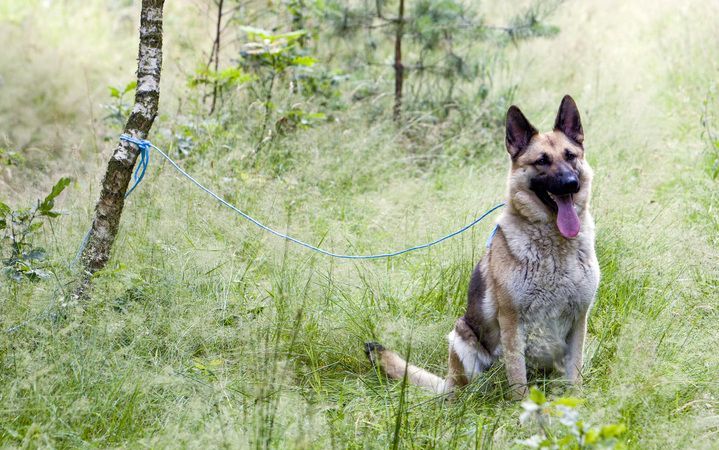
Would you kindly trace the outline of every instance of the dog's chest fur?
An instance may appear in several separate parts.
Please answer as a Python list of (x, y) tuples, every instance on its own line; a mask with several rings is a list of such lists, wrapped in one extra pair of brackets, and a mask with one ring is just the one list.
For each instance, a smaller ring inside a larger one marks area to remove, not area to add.
[(572, 326), (591, 306), (600, 279), (594, 248), (593, 222), (587, 213), (583, 221), (583, 231), (576, 239), (568, 240), (558, 235), (553, 224), (533, 224), (504, 221), (501, 228), (508, 252), (517, 264), (516, 270), (510, 271), (502, 287), (511, 299), (520, 326), (526, 339), (525, 354), (529, 364), (534, 367), (549, 369), (561, 367), (568, 334)]

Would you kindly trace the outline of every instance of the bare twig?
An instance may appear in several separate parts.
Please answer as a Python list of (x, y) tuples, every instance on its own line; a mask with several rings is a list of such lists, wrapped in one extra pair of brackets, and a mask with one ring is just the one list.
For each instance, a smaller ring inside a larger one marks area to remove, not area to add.
[(216, 23), (216, 30), (215, 39), (213, 45), (213, 51), (210, 57), (214, 56), (214, 67), (215, 75), (213, 85), (213, 90), (212, 101), (209, 113), (211, 116), (215, 110), (219, 89), (217, 75), (219, 67), (220, 48), (221, 28), (224, 0), (219, 0)]

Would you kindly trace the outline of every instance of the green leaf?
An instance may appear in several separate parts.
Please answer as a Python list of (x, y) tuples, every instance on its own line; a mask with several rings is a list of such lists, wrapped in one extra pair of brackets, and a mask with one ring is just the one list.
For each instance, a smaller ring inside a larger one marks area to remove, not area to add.
[(28, 235), (40, 229), (43, 225), (43, 223), (41, 222), (34, 222), (29, 225), (26, 230), (26, 234), (28, 234)]
[(591, 428), (586, 434), (584, 440), (585, 444), (594, 444), (598, 442), (599, 438), (599, 431), (595, 428)]
[(275, 40), (284, 39), (285, 39), (290, 43), (291, 43), (299, 39), (307, 34), (307, 31), (303, 30), (298, 30), (296, 31), (291, 32), (275, 35), (273, 36)]
[(21, 224), (24, 221), (28, 220), (30, 216), (31, 212), (31, 210), (27, 208), (22, 208), (24, 209), (19, 209), (15, 211), (11, 212), (12, 221), (17, 224)]
[(211, 77), (211, 71), (205, 66), (199, 66), (195, 71), (194, 75), (189, 77), (188, 82), (188, 87), (197, 87), (198, 85), (210, 83), (212, 82)]
[(240, 29), (246, 33), (250, 39), (258, 39), (258, 38), (262, 40), (269, 39), (272, 35), (268, 32), (262, 29), (254, 27), (246, 26), (241, 26)]
[(278, 34), (273, 34), (263, 29), (247, 26), (243, 26), (239, 28), (246, 33), (249, 39), (254, 40), (268, 41), (271, 43), (284, 40), (288, 44), (292, 44), (308, 33), (304, 30), (299, 30), (291, 32)]
[(535, 387), (531, 387), (530, 390), (529, 399), (535, 403), (539, 405), (546, 403), (546, 397), (544, 393)]
[(134, 80), (130, 82), (125, 86), (123, 93), (124, 94), (136, 89), (137, 85), (137, 81), (135, 80)]
[(13, 267), (8, 267), (5, 269), (5, 273), (7, 277), (16, 282), (18, 282), (22, 281), (22, 279), (23, 273)]
[(121, 94), (119, 90), (117, 88), (110, 86), (109, 85), (110, 96), (113, 98), (120, 98)]
[(584, 403), (584, 400), (582, 399), (571, 397), (563, 397), (553, 401), (552, 404), (554, 406), (564, 406), (572, 408), (575, 408), (580, 405)]
[(623, 424), (610, 424), (608, 425), (602, 426), (601, 431), (601, 435), (605, 438), (613, 438), (618, 436), (622, 434), (626, 431), (626, 426)]
[(4, 203), (0, 202), (0, 217), (2, 217), (10, 214), (12, 210), (11, 209), (11, 208)]
[(577, 443), (575, 437), (571, 435), (568, 435), (557, 441), (559, 448), (575, 448), (570, 445)]
[(34, 261), (40, 261), (45, 259), (47, 255), (46, 250), (38, 247), (32, 250), (26, 255), (25, 256), (26, 259)]
[(31, 280), (36, 281), (40, 279), (46, 279), (50, 277), (50, 273), (47, 271), (43, 269), (37, 269), (37, 268), (26, 272), (23, 274)]
[(299, 66), (312, 67), (317, 61), (318, 60), (309, 56), (297, 56), (291, 60), (291, 64)]
[(252, 81), (253, 77), (249, 74), (245, 72), (240, 68), (236, 67), (232, 67), (223, 70), (216, 74), (217, 80), (225, 84), (240, 84)]
[(67, 177), (63, 177), (54, 185), (50, 193), (43, 201), (40, 205), (38, 209), (43, 215), (48, 215), (51, 211), (54, 205), (54, 201), (57, 196), (68, 186), (71, 180)]

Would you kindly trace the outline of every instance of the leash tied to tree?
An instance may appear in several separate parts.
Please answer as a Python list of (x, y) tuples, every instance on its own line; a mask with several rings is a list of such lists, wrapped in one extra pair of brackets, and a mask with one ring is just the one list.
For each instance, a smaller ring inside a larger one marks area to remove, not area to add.
[(123, 134), (120, 139), (136, 145), (140, 151), (140, 161), (135, 171), (133, 185), (127, 192), (126, 197), (134, 190), (143, 179), (149, 162), (150, 149), (154, 149), (172, 165), (174, 169), (206, 193), (256, 226), (274, 235), (321, 254), (335, 258), (359, 260), (387, 258), (431, 247), (460, 234), (470, 229), (496, 210), (502, 207), (504, 203), (497, 204), (485, 212), (473, 221), (458, 230), (427, 243), (417, 245), (401, 250), (376, 254), (360, 255), (341, 254), (328, 251), (278, 231), (268, 226), (236, 207), (202, 184), (184, 170), (169, 156), (159, 148), (147, 140), (139, 139)]
[(125, 195), (126, 199), (144, 178), (149, 162), (149, 151), (151, 145), (149, 141), (131, 138), (130, 136), (125, 135), (121, 135), (120, 139), (130, 142), (136, 145), (140, 151), (140, 160), (137, 164), (133, 177), (134, 181), (133, 185), (128, 189)]

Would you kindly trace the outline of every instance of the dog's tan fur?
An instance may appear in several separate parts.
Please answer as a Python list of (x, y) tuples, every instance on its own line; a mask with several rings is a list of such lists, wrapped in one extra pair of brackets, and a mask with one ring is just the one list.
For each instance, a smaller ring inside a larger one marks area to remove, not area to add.
[[(527, 367), (561, 372), (572, 383), (579, 382), (587, 319), (599, 281), (600, 273), (594, 249), (594, 223), (589, 211), (592, 171), (584, 158), (583, 131), (577, 108), (571, 97), (567, 96), (562, 101), (553, 132), (539, 134), (516, 107), (509, 108), (507, 120), (507, 149), (511, 157), (507, 205), (497, 223), (499, 227), (488, 251), (477, 266), (470, 284), (467, 314), (458, 319), (449, 337), (449, 374), (444, 380), (403, 360), (400, 356), (378, 344), (367, 344), (367, 355), (391, 378), (400, 379), (406, 372), (411, 383), (442, 393), (464, 386), (503, 355), (512, 398), (522, 398), (527, 392)], [(557, 213), (539, 197), (533, 182), (574, 174), (580, 188), (571, 196), (580, 226), (579, 234), (572, 238), (564, 237), (558, 230)]]

